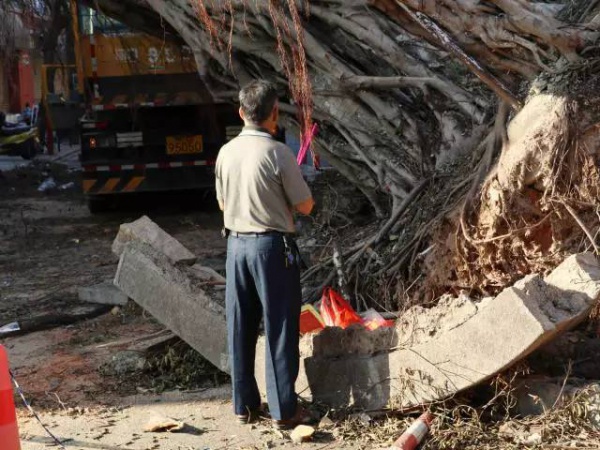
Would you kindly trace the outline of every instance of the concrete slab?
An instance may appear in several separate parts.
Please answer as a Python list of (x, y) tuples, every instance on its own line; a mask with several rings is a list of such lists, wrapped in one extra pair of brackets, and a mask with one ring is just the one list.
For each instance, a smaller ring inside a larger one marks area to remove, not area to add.
[(123, 306), (127, 304), (128, 296), (113, 284), (112, 280), (109, 280), (93, 286), (79, 288), (78, 293), (79, 299), (84, 302), (102, 304)]
[(217, 285), (223, 285), (226, 283), (226, 279), (215, 270), (211, 267), (203, 266), (199, 264), (195, 264), (188, 269), (193, 273), (195, 277), (205, 282), (210, 283)]
[(225, 312), (222, 306), (211, 300), (192, 278), (174, 265), (168, 257), (148, 244), (134, 240), (128, 243), (123, 250), (115, 278), (115, 285), (177, 335), (183, 339), (219, 369), (228, 372), (227, 343)]
[(195, 263), (196, 259), (195, 255), (174, 238), (163, 230), (147, 216), (142, 216), (141, 218), (133, 222), (120, 225), (119, 232), (112, 246), (113, 253), (120, 257), (127, 243), (134, 241), (144, 242), (168, 257), (173, 264), (186, 264), (191, 265)]
[[(324, 348), (303, 361), (313, 398), (334, 406), (353, 404), (369, 409), (377, 409), (387, 406), (405, 408), (442, 399), (475, 385), (506, 369), (567, 329), (574, 326), (584, 319), (600, 295), (600, 266), (592, 253), (571, 256), (551, 273), (546, 282), (537, 275), (528, 276), (503, 292), (494, 299), (486, 301), (482, 308), (462, 323), (423, 342), (417, 342), (389, 351), (384, 350), (371, 356), (358, 352), (329, 356), (330, 349)], [(342, 333), (338, 342), (344, 342), (349, 338)]]
[[(298, 393), (335, 407), (356, 406), (368, 409), (379, 409), (387, 406), (405, 408), (442, 399), (480, 383), (511, 366), (562, 332), (574, 326), (586, 317), (600, 295), (600, 268), (594, 254), (589, 253), (571, 256), (544, 280), (538, 275), (527, 276), (495, 297), (476, 303), (464, 298), (456, 299), (456, 305), (448, 299), (438, 305), (438, 309), (412, 311), (398, 321), (398, 327), (371, 332), (360, 327), (351, 327), (345, 330), (330, 327), (320, 333), (303, 337), (301, 341), (301, 368), (296, 388)], [(223, 282), (219, 275), (201, 267), (175, 266), (172, 259), (159, 250), (164, 247), (148, 244), (135, 239), (124, 246), (115, 281), (120, 289), (223, 371), (228, 371), (226, 322), (223, 302), (210, 287), (214, 281)], [(264, 395), (265, 345), (262, 337), (258, 343), (255, 374)], [(435, 324), (434, 328), (422, 316), (429, 316)]]

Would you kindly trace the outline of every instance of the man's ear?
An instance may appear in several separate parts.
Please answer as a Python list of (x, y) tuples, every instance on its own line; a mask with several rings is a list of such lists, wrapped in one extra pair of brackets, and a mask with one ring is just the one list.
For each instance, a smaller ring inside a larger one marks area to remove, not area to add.
[(274, 122), (278, 122), (279, 116), (279, 108), (278, 104), (275, 104), (273, 108), (272, 115), (272, 119)]
[(247, 120), (245, 118), (245, 115), (242, 108), (240, 106), (238, 113), (239, 111), (239, 115), (240, 117), (243, 121)]

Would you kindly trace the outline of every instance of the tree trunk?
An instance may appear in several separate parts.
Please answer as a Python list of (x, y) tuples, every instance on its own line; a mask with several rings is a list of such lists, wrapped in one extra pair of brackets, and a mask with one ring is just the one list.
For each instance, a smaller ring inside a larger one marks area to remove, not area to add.
[[(564, 255), (594, 242), (598, 228), (594, 210), (598, 198), (596, 142), (599, 116), (584, 105), (596, 102), (597, 48), (600, 9), (595, 0), (558, 1), (546, 3), (517, 0), (268, 0), (262, 1), (230, 0), (219, 2), (200, 0), (89, 0), (103, 10), (134, 27), (148, 31), (165, 29), (156, 25), (167, 22), (166, 38), (183, 40), (194, 50), (200, 73), (216, 98), (253, 78), (262, 77), (279, 82), (289, 101), (282, 103), (288, 125), (301, 131), (314, 119), (321, 124), (316, 147), (367, 196), (382, 224), (378, 234), (343, 251), (350, 284), (358, 279), (365, 292), (384, 297), (394, 283), (399, 289), (395, 297), (399, 303), (407, 296), (400, 286), (415, 286), (409, 295), (421, 292), (420, 299), (430, 301), (442, 292), (464, 290), (488, 295), (527, 272), (548, 269)], [(319, 286), (314, 277), (329, 281), (333, 267), (329, 259), (309, 273), (317, 293)], [(538, 135), (525, 134), (528, 122), (538, 123)], [(384, 256), (372, 265), (372, 251)], [(551, 95), (539, 105), (542, 89)], [(506, 132), (506, 123), (513, 116), (517, 121)], [(389, 234), (399, 235), (398, 241), (390, 241)]]

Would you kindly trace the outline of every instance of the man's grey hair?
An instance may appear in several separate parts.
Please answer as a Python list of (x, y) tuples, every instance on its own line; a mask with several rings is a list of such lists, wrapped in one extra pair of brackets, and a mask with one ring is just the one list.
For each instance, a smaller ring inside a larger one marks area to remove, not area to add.
[(277, 91), (273, 84), (264, 80), (254, 80), (243, 87), (239, 94), (239, 98), (240, 106), (247, 120), (255, 124), (260, 124), (267, 120), (272, 112), (278, 98)]

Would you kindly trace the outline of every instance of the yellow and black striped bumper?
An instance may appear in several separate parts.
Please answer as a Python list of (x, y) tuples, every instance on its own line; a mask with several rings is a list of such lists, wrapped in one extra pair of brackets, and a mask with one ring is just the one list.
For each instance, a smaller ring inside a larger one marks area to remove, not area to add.
[(82, 185), (84, 193), (90, 196), (140, 192), (205, 189), (214, 187), (214, 168), (212, 162), (202, 161), (192, 161), (183, 163), (173, 162), (133, 165), (84, 166)]

